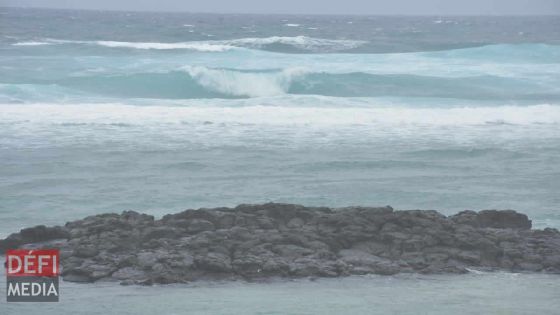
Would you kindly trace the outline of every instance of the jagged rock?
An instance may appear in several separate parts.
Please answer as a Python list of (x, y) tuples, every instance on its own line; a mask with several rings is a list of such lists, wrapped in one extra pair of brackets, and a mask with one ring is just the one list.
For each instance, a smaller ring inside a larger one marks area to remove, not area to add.
[(77, 257), (85, 258), (92, 257), (96, 256), (99, 252), (100, 251), (96, 248), (92, 246), (81, 246), (83, 247), (78, 247), (74, 250), (73, 255)]
[(69, 232), (65, 229), (61, 227), (57, 226), (53, 227), (47, 227), (43, 225), (39, 225), (31, 228), (26, 228), (22, 229), (19, 233), (12, 234), (5, 239), (0, 241), (0, 253), (2, 253), (9, 249), (16, 248), (24, 244), (43, 242), (59, 239), (68, 239), (70, 236)]
[(463, 211), (451, 217), (452, 220), (458, 223), (469, 225), (476, 227), (489, 228), (498, 228), (503, 229), (507, 228), (516, 229), (531, 229), (532, 223), (525, 214), (522, 214), (512, 210), (484, 210), (479, 212), (469, 211)]
[(193, 234), (201, 232), (206, 231), (214, 230), (214, 224), (211, 222), (206, 220), (198, 219), (194, 219), (188, 224), (187, 229), (188, 232)]
[(234, 208), (188, 210), (156, 220), (151, 216), (127, 210), (121, 214), (102, 214), (67, 223), (64, 227), (51, 227), (39, 226), (22, 230), (0, 241), (0, 252), (19, 247), (39, 248), (47, 244), (61, 249), (62, 275), (66, 281), (83, 282), (106, 281), (119, 281), (123, 284), (179, 283), (207, 279), (258, 279), (278, 277), (333, 277), (357, 274), (372, 274), (390, 275), (402, 272), (435, 273), (464, 273), (469, 268), (498, 269), (513, 271), (560, 273), (560, 233), (557, 229), (531, 230), (531, 222), (526, 215), (510, 210), (463, 211), (449, 218), (435, 211), (395, 211), (390, 207), (373, 208), (367, 207), (330, 208), (271, 203), (259, 205), (240, 205)]

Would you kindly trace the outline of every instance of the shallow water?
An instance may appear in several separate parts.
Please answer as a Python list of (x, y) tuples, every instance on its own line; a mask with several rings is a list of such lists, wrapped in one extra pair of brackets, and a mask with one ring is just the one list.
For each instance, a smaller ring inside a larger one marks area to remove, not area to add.
[[(200, 283), (188, 285), (173, 285), (146, 287), (136, 286), (120, 286), (116, 284), (86, 284), (60, 283), (60, 303), (44, 303), (40, 305), (43, 314), (179, 314), (339, 314), (349, 312), (355, 314), (556, 314), (560, 308), (560, 277), (547, 275), (498, 273), (472, 273), (474, 274), (449, 276), (435, 275), (431, 276), (415, 275), (353, 277), (338, 279), (275, 281), (268, 283)], [(6, 308), (8, 314), (35, 314), (38, 308), (34, 303), (10, 303), (0, 305)], [(0, 279), (0, 295), (6, 294), (3, 275)]]

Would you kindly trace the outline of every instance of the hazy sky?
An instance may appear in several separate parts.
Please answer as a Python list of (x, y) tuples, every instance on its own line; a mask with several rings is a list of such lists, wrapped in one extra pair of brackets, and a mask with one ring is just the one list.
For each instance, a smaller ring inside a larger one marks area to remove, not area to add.
[(513, 14), (560, 14), (560, 0), (341, 0), (337, 1), (331, 0), (202, 0), (0, 0), (0, 6), (12, 6), (89, 9), (131, 10), (154, 11), (179, 11), (202, 12), (235, 13), (283, 13), (324, 14), (417, 14), (422, 15), (429, 14), (434, 15), (457, 14), (473, 15), (480, 14), (504, 15)]

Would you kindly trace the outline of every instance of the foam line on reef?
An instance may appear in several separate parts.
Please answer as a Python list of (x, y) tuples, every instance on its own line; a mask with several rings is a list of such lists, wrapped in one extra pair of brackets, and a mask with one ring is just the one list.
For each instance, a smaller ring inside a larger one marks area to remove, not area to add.
[(8, 124), (62, 124), (69, 123), (92, 124), (106, 124), (123, 123), (131, 125), (178, 124), (208, 122), (229, 124), (335, 126), (353, 125), (376, 126), (397, 126), (412, 125), (436, 127), (440, 126), (497, 125), (519, 125), (524, 126), (535, 125), (560, 124), (560, 106), (552, 105), (473, 107), (435, 108), (387, 107), (364, 108), (360, 107), (289, 107), (253, 105), (235, 107), (213, 106), (138, 106), (119, 103), (61, 104), (38, 103), (24, 105), (0, 104), (2, 111), (0, 122)]

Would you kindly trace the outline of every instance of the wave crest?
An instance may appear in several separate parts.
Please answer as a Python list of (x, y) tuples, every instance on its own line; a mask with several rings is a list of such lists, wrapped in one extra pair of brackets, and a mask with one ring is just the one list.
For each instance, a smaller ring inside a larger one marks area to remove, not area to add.
[(172, 43), (141, 42), (129, 42), (107, 41), (97, 41), (96, 44), (102, 46), (113, 48), (122, 48), (145, 49), (167, 50), (178, 49), (182, 49), (205, 52), (221, 52), (229, 50), (235, 48), (235, 47), (227, 45), (206, 43), (202, 42), (194, 42)]
[(221, 52), (237, 48), (266, 49), (275, 45), (282, 45), (289, 46), (296, 49), (315, 52), (330, 52), (353, 49), (358, 47), (366, 43), (366, 41), (339, 39), (325, 39), (302, 36), (287, 37), (285, 36), (271, 36), (273, 37), (253, 38), (245, 38), (226, 40), (197, 41), (166, 43), (154, 42), (140, 42), (108, 41), (104, 40), (98, 41), (81, 41), (54, 39), (45, 39), (41, 41), (36, 41), (20, 42), (11, 44), (15, 46), (32, 46), (56, 44), (72, 44), (93, 45), (114, 48), (145, 49), (164, 50), (176, 50), (180, 49), (207, 52)]
[(325, 39), (302, 36), (289, 37), (283, 36), (272, 36), (274, 37), (258, 38), (244, 38), (240, 39), (223, 41), (224, 43), (236, 46), (261, 49), (266, 47), (268, 45), (278, 44), (291, 46), (302, 50), (322, 52), (329, 52), (354, 49), (368, 42), (365, 41), (340, 39)]
[[(30, 88), (37, 87), (41, 93), (48, 93), (50, 87), (68, 88), (68, 94), (82, 93), (113, 97), (172, 99), (221, 98), (245, 98), (284, 95), (315, 95), (345, 97), (399, 97), (463, 99), (472, 101), (525, 102), (534, 104), (538, 102), (548, 103), (560, 101), (560, 91), (539, 82), (529, 82), (513, 78), (486, 75), (452, 78), (406, 74), (375, 74), (364, 72), (351, 72), (345, 73), (317, 71), (313, 68), (292, 67), (272, 69), (248, 69), (216, 68), (199, 65), (180, 66), (176, 70), (123, 73), (89, 73), (51, 81), (40, 84), (32, 84)], [(0, 97), (5, 96), (11, 98), (34, 100), (36, 92), (27, 88), (23, 90), (5, 87), (0, 87)], [(26, 97), (26, 90), (32, 94)]]
[(26, 41), (24, 42), (18, 42), (11, 45), (16, 46), (39, 46), (50, 45), (53, 43), (41, 41)]
[(245, 72), (236, 70), (220, 69), (214, 69), (198, 66), (186, 67), (185, 70), (199, 84), (208, 90), (234, 96), (243, 96), (254, 97), (271, 96), (285, 94), (289, 89), (293, 79), (306, 73), (305, 69), (295, 68), (290, 68), (277, 72)]

